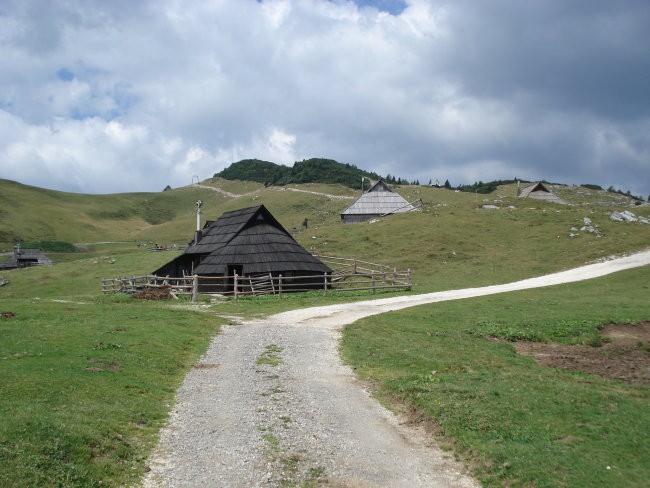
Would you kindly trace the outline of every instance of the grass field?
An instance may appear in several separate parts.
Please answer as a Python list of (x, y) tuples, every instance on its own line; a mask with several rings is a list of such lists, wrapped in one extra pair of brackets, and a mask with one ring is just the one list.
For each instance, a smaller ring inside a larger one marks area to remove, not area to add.
[(645, 320), (650, 319), (650, 271), (648, 267), (586, 282), (475, 299), (429, 305), (364, 319), (345, 329), (341, 349), (345, 360), (353, 366), (360, 377), (371, 381), (382, 400), (399, 410), (416, 412), (434, 431), (443, 443), (471, 466), (485, 486), (592, 487), (645, 487), (650, 474), (650, 408), (650, 390), (590, 375), (540, 367), (532, 359), (516, 355), (511, 344), (486, 340), (487, 335), (505, 338), (520, 337), (557, 343), (590, 343), (604, 324)]
[(184, 375), (196, 359), (206, 349), (209, 337), (217, 331), (218, 320), (205, 314), (177, 311), (153, 304), (97, 299), (89, 301), (58, 302), (47, 300), (3, 300), (2, 307), (13, 312), (16, 317), (0, 321), (0, 374), (2, 378), (0, 395), (0, 486), (90, 486), (130, 484), (143, 473), (146, 456), (152, 446), (173, 402), (174, 393)]
[(223, 320), (211, 313), (175, 309), (169, 305), (136, 301), (126, 297), (99, 297), (98, 279), (109, 272), (121, 274), (138, 264), (148, 266), (162, 259), (158, 255), (137, 250), (133, 245), (92, 246), (92, 252), (69, 254), (70, 260), (51, 267), (34, 268), (3, 273), (11, 282), (0, 290), (0, 312), (12, 312), (15, 316), (0, 321), (0, 486), (24, 487), (39, 486), (118, 486), (132, 483), (143, 473), (145, 460), (171, 407), (176, 389), (186, 373), (204, 351)]
[[(194, 201), (204, 200), (204, 219), (214, 219), (224, 211), (264, 203), (303, 246), (314, 252), (369, 260), (414, 270), (414, 293), (501, 283), (561, 270), (603, 257), (646, 248), (650, 242), (650, 225), (611, 222), (608, 213), (631, 205), (628, 199), (563, 187), (557, 190), (573, 207), (517, 200), (513, 184), (487, 196), (420, 187), (404, 187), (397, 190), (410, 201), (423, 198), (423, 212), (384, 218), (373, 224), (341, 225), (338, 215), (351, 201), (248, 183), (214, 179), (203, 183), (245, 196), (232, 199), (209, 189), (192, 186), (159, 193), (115, 195), (77, 195), (38, 189), (0, 180), (0, 249), (10, 249), (14, 240), (83, 242), (80, 253), (48, 253), (55, 266), (3, 272), (10, 284), (0, 288), (0, 311), (12, 311), (16, 317), (0, 320), (0, 480), (2, 486), (71, 486), (128, 485), (142, 474), (144, 460), (171, 405), (175, 389), (228, 315), (257, 316), (301, 307), (372, 298), (370, 294), (309, 293), (214, 303), (140, 303), (125, 297), (100, 297), (100, 278), (146, 274), (177, 255), (173, 252), (150, 253), (138, 242), (185, 243), (194, 230)], [(420, 308), (366, 320), (347, 328), (343, 345), (346, 357), (363, 377), (372, 378), (385, 401), (421, 412), (462, 459), (469, 460), (487, 485), (586, 486), (637, 486), (649, 473), (639, 460), (648, 459), (647, 431), (648, 390), (593, 377), (544, 369), (513, 353), (512, 346), (485, 341), (485, 334), (561, 342), (591, 342), (597, 337), (599, 324), (609, 321), (648, 319), (648, 270), (637, 270), (586, 283)], [(355, 195), (350, 189), (333, 185), (296, 185), (298, 189), (335, 195)], [(570, 228), (581, 227), (586, 216), (598, 226), (603, 238), (584, 232), (569, 239)], [(650, 218), (650, 206), (632, 207), (633, 212)], [(497, 200), (500, 210), (482, 210), (477, 206)], [(616, 454), (608, 459), (605, 446), (614, 446)], [(541, 470), (552, 462), (558, 468)]]

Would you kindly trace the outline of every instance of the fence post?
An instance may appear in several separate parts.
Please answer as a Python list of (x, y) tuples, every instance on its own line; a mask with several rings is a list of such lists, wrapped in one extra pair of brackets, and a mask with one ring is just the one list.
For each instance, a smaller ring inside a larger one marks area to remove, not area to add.
[(279, 274), (278, 283), (279, 295), (281, 298), (282, 294), (282, 282), (283, 278), (282, 274)]
[(393, 278), (392, 285), (394, 286), (396, 283), (396, 267), (394, 267), (393, 270)]
[(328, 292), (327, 285), (327, 273), (324, 273), (324, 296), (327, 296), (327, 290)]
[(353, 274), (357, 274), (357, 264), (356, 257), (353, 261)]
[(412, 281), (411, 270), (409, 267), (407, 270), (407, 276), (408, 290), (410, 291), (412, 288)]
[(235, 301), (238, 297), (238, 274), (236, 273), (234, 273), (234, 295)]
[(371, 273), (372, 279), (372, 293), (374, 294), (376, 293), (375, 282), (375, 273), (374, 269)]
[(198, 298), (198, 275), (194, 274), (196, 275), (193, 275), (192, 288), (192, 302), (196, 302)]

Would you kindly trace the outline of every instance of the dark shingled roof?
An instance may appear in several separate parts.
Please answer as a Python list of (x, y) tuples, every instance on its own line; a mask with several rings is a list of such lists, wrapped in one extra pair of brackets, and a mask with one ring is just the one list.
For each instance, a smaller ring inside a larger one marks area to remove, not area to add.
[(320, 274), (331, 273), (331, 269), (300, 246), (264, 206), (260, 205), (224, 213), (220, 218), (204, 228), (199, 242), (188, 247), (185, 254), (203, 256), (199, 265), (195, 267), (195, 273), (202, 275), (225, 275), (228, 271), (228, 266), (242, 266), (244, 275), (263, 273), (279, 274), (286, 272), (296, 272)]
[(44, 255), (43, 255), (41, 250), (35, 249), (15, 248), (12, 256), (2, 263), (0, 265), (0, 270), (4, 269), (8, 270), (13, 269), (32, 266), (51, 265), (52, 261)]

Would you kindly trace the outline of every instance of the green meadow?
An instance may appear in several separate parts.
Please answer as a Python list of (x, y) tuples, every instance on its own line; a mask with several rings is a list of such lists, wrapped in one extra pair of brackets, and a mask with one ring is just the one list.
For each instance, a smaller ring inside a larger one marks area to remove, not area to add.
[[(650, 218), (650, 206), (635, 206), (624, 197), (581, 188), (561, 187), (555, 191), (572, 204), (565, 206), (516, 199), (514, 184), (486, 196), (411, 185), (397, 189), (408, 201), (423, 199), (422, 212), (384, 218), (372, 224), (342, 225), (338, 214), (359, 194), (339, 185), (291, 185), (298, 191), (215, 178), (201, 184), (244, 196), (233, 198), (206, 187), (190, 186), (165, 192), (112, 195), (80, 195), (44, 190), (0, 179), (0, 249), (9, 254), (14, 241), (77, 243), (78, 252), (46, 252), (55, 265), (0, 273), (10, 283), (0, 288), (0, 312), (12, 312), (16, 317), (0, 319), (0, 485), (7, 486), (115, 486), (135, 484), (145, 470), (145, 461), (168, 414), (180, 382), (230, 315), (259, 316), (301, 307), (372, 298), (370, 293), (311, 293), (227, 301), (140, 302), (127, 296), (101, 296), (101, 278), (147, 274), (179, 252), (148, 252), (151, 243), (185, 245), (195, 226), (194, 202), (204, 200), (204, 219), (213, 220), (225, 211), (263, 203), (306, 249), (316, 253), (361, 259), (414, 270), (414, 293), (501, 283), (565, 269), (610, 256), (646, 249), (650, 244), (650, 225), (611, 222), (610, 211), (626, 209)], [(648, 477), (648, 389), (588, 375), (543, 368), (516, 354), (510, 344), (485, 340), (486, 336), (564, 343), (595, 343), (603, 323), (649, 320), (648, 291), (649, 271), (646, 267), (583, 283), (415, 308), (363, 320), (346, 328), (341, 346), (344, 357), (391, 408), (416, 412), (443, 444), (466, 462), (486, 486), (641, 486)], [(584, 232), (570, 239), (571, 228), (580, 228), (586, 216), (597, 226), (603, 237)], [(486, 203), (499, 205), (499, 210), (480, 209)], [(337, 199), (308, 192), (351, 197)]]
[(588, 374), (541, 367), (530, 358), (518, 355), (510, 343), (487, 338), (510, 339), (514, 337), (543, 342), (564, 344), (591, 343), (604, 325), (612, 323), (633, 323), (650, 318), (650, 269), (645, 267), (586, 282), (418, 307), (363, 319), (345, 329), (341, 347), (342, 355), (361, 378), (369, 381), (382, 401), (424, 423), (442, 444), (468, 465), (484, 486), (591, 487), (645, 487), (650, 474), (650, 389)]

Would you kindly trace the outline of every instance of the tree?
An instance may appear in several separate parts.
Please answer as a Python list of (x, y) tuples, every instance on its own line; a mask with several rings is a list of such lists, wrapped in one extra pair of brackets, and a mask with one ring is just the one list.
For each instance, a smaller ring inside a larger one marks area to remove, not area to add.
[(451, 185), (448, 179), (447, 179), (444, 184), (444, 188), (449, 189), (451, 189)]

